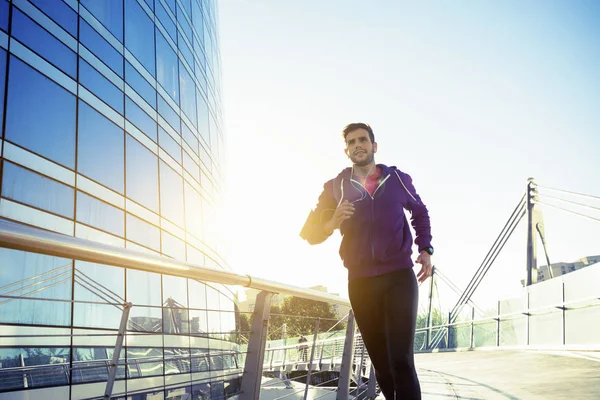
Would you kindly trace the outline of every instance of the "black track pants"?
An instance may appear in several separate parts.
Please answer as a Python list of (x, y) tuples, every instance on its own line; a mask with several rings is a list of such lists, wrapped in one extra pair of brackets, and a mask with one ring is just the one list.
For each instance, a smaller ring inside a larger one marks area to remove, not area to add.
[(413, 350), (418, 301), (418, 287), (415, 275), (411, 267), (383, 275), (374, 277), (353, 279), (349, 281), (349, 295), (356, 321), (376, 372), (376, 377), (383, 394), (387, 400), (421, 400), (420, 387), (414, 364), (414, 355)]

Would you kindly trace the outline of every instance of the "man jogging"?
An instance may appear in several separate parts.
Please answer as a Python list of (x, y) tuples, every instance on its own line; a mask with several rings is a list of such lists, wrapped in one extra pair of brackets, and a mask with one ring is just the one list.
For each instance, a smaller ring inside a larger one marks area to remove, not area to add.
[[(336, 177), (326, 182), (315, 209), (310, 213), (299, 235), (311, 244), (317, 244), (326, 240), (337, 228), (343, 236), (339, 252), (348, 273), (348, 287), (351, 304), (364, 342), (375, 369), (377, 381), (386, 399), (421, 400), (420, 387), (414, 364), (413, 348), (418, 302), (418, 290), (417, 279), (423, 283), (431, 274), (432, 266), (430, 258), (432, 254), (430, 221), (427, 209), (416, 192), (409, 175), (393, 167), (375, 163), (374, 157), (377, 147), (371, 127), (363, 123), (354, 123), (344, 127), (345, 151), (353, 165), (345, 169)], [(419, 255), (416, 262), (422, 265), (416, 279), (412, 267), (412, 234), (404, 213), (404, 209), (411, 211), (411, 221), (416, 234), (415, 243), (418, 247)]]

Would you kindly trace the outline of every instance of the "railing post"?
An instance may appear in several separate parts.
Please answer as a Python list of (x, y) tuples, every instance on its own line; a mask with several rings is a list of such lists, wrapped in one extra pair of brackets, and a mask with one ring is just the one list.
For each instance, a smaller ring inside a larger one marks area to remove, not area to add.
[(371, 366), (370, 370), (369, 379), (367, 390), (367, 398), (370, 399), (375, 399), (376, 397), (376, 383), (377, 383), (376, 379), (375, 370), (373, 365), (371, 361)]
[(565, 282), (563, 277), (561, 277), (562, 283), (561, 287), (562, 291), (562, 308), (561, 306), (562, 312), (562, 346), (566, 345), (566, 314), (567, 308), (565, 304), (566, 299), (565, 288)]
[(497, 327), (496, 346), (499, 347), (500, 347), (500, 330), (501, 326), (500, 315), (500, 300), (498, 300), (497, 315)]
[(285, 371), (285, 366), (287, 355), (287, 346), (286, 348), (287, 342), (287, 332), (286, 334), (287, 328), (286, 323), (283, 323), (282, 328), (282, 343), (284, 348), (283, 351), (283, 355), (281, 368), (279, 372), (279, 378), (282, 379), (287, 380), (287, 377)]
[(348, 400), (349, 394), (350, 382), (351, 378), (354, 347), (355, 322), (352, 310), (349, 311), (345, 340), (344, 345), (344, 349), (338, 382), (338, 384), (336, 400)]
[(254, 313), (244, 369), (242, 377), (241, 393), (239, 398), (242, 400), (250, 400), (259, 399), (266, 343), (268, 328), (270, 308), (270, 301), (273, 294), (274, 293), (263, 291), (257, 295), (254, 311)]
[(474, 347), (474, 328), (475, 312), (475, 308), (473, 304), (472, 308), (471, 319), (470, 342), (470, 348), (473, 349)]
[(111, 399), (115, 380), (118, 368), (118, 362), (120, 355), (126, 331), (129, 314), (130, 310), (133, 304), (129, 302), (124, 304), (123, 309), (122, 316), (116, 342), (115, 347), (108, 374), (107, 382), (105, 390), (104, 399)]
[[(537, 266), (536, 242), (535, 231), (536, 219), (534, 213), (535, 202), (537, 199), (537, 189), (533, 178), (529, 178), (528, 181), (526, 191), (526, 205), (527, 227), (527, 263), (526, 280), (525, 282), (526, 286), (530, 286), (533, 282), (533, 271)], [(551, 268), (550, 264), (547, 268)]]
[(431, 336), (432, 330), (431, 332), (432, 318), (432, 306), (433, 296), (434, 284), (435, 270), (435, 266), (432, 266), (432, 272), (430, 280), (428, 310), (427, 319), (426, 323), (427, 327), (426, 334), (425, 349), (429, 351), (431, 344)]
[(313, 341), (311, 350), (311, 354), (308, 368), (308, 372), (304, 394), (304, 400), (306, 400), (308, 395), (309, 385), (310, 387), (310, 381), (313, 365), (314, 358), (315, 354), (316, 344), (318, 337), (319, 326), (320, 320), (318, 317), (315, 322), (315, 326), (314, 330)]

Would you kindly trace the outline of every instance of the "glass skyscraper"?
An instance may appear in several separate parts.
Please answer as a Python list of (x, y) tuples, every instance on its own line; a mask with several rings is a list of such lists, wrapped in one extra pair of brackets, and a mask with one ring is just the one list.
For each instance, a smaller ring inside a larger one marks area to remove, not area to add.
[[(1, 145), (0, 218), (58, 233), (216, 268), (227, 268), (216, 229), (215, 210), (221, 201), (224, 142), (222, 128), (219, 49), (215, 0), (0, 0), (0, 115)], [(127, 326), (128, 333), (113, 393), (118, 398), (145, 399), (227, 398), (239, 390), (240, 362), (236, 354), (234, 297), (227, 287), (174, 277), (0, 248), (0, 399), (69, 399), (102, 398), (124, 303), (133, 303)]]

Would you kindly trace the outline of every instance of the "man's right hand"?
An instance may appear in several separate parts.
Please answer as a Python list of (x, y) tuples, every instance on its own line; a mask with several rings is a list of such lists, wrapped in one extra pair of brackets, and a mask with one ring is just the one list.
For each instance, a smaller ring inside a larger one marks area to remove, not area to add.
[(329, 221), (325, 223), (324, 230), (327, 235), (331, 235), (335, 229), (339, 229), (342, 223), (346, 220), (350, 218), (354, 213), (354, 205), (346, 200), (344, 200), (336, 209), (333, 216)]

